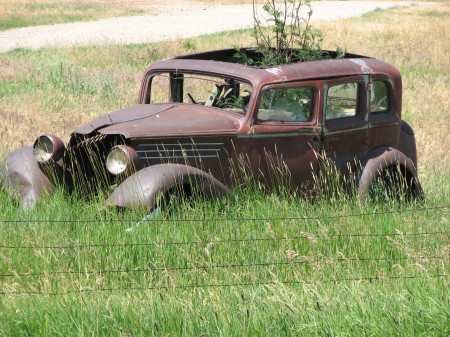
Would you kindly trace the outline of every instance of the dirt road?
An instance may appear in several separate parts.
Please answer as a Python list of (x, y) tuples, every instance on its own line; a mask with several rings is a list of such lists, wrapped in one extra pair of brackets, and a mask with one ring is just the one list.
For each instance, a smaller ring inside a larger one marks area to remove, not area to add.
[[(49, 25), (0, 31), (0, 52), (4, 52), (20, 47), (35, 49), (51, 46), (58, 46), (69, 47), (75, 45), (83, 45), (96, 44), (104, 42), (123, 43), (146, 43), (172, 39), (183, 38), (229, 30), (253, 27), (252, 5), (204, 5), (191, 3), (182, 5), (159, 5), (156, 9), (159, 14), (155, 15), (110, 18), (96, 21)], [(313, 3), (313, 21), (330, 20), (360, 16), (365, 13), (378, 8), (384, 9), (395, 6), (407, 6), (413, 2), (351, 1), (321, 1)], [(431, 3), (415, 3), (416, 5), (427, 5)]]

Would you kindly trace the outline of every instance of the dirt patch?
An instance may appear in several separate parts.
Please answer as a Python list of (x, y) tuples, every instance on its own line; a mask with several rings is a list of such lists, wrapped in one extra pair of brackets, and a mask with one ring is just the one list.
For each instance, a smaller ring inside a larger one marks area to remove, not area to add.
[[(190, 2), (171, 5), (158, 5), (156, 15), (109, 18), (96, 21), (21, 28), (0, 32), (0, 53), (19, 47), (35, 49), (51, 46), (66, 46), (97, 44), (104, 42), (113, 43), (146, 43), (190, 37), (206, 34), (211, 34), (223, 31), (253, 27), (253, 13), (251, 4), (225, 6), (204, 4)], [(328, 20), (333, 20), (358, 16), (378, 8), (384, 9), (396, 6), (408, 6), (410, 2), (398, 2), (336, 1), (313, 2), (313, 21)], [(419, 3), (419, 5), (429, 4), (431, 3)], [(307, 8), (303, 8), (306, 14)]]

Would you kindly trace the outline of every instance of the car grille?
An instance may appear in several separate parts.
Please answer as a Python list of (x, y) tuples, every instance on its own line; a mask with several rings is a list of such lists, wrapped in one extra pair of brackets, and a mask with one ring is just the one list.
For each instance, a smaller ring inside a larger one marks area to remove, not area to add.
[(69, 179), (71, 182), (71, 186), (82, 194), (87, 193), (95, 192), (102, 188), (109, 186), (112, 182), (112, 178), (106, 168), (105, 162), (107, 154), (114, 145), (114, 141), (115, 137), (101, 134), (97, 134), (89, 136), (74, 134), (67, 148), (64, 159), (65, 172), (69, 172)]

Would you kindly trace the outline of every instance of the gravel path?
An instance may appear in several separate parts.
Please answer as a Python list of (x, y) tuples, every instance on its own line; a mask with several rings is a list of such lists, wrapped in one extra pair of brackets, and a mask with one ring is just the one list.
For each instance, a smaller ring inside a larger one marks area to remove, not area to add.
[[(161, 5), (156, 8), (157, 15), (109, 18), (96, 21), (49, 25), (0, 31), (0, 52), (5, 52), (18, 47), (37, 49), (50, 46), (65, 46), (96, 44), (104, 42), (125, 43), (145, 43), (180, 38), (184, 38), (230, 30), (252, 27), (253, 20), (252, 5), (202, 5), (193, 3), (182, 5)], [(359, 16), (377, 8), (383, 9), (395, 6), (407, 6), (414, 2), (352, 1), (321, 1), (313, 3), (313, 21), (332, 20)], [(419, 5), (423, 5), (431, 3), (414, 3)]]

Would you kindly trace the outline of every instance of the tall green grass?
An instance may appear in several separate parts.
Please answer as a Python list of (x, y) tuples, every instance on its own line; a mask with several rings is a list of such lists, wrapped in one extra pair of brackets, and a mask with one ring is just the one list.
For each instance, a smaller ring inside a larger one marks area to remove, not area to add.
[(83, 200), (67, 196), (61, 191), (47, 198), (32, 212), (21, 211), (4, 191), (0, 197), (2, 210), (0, 219), (1, 255), (0, 273), (2, 322), (0, 332), (4, 335), (108, 335), (128, 331), (136, 336), (159, 335), (251, 335), (260, 334), (293, 335), (304, 334), (373, 335), (386, 334), (415, 335), (419, 334), (444, 335), (449, 333), (448, 279), (442, 276), (448, 273), (448, 208), (391, 213), (396, 210), (420, 208), (445, 204), (441, 195), (422, 204), (362, 204), (347, 201), (305, 200), (291, 194), (236, 190), (229, 201), (190, 202), (174, 203), (152, 221), (138, 223), (147, 213), (134, 211), (119, 213), (115, 210), (100, 212), (103, 199)]

